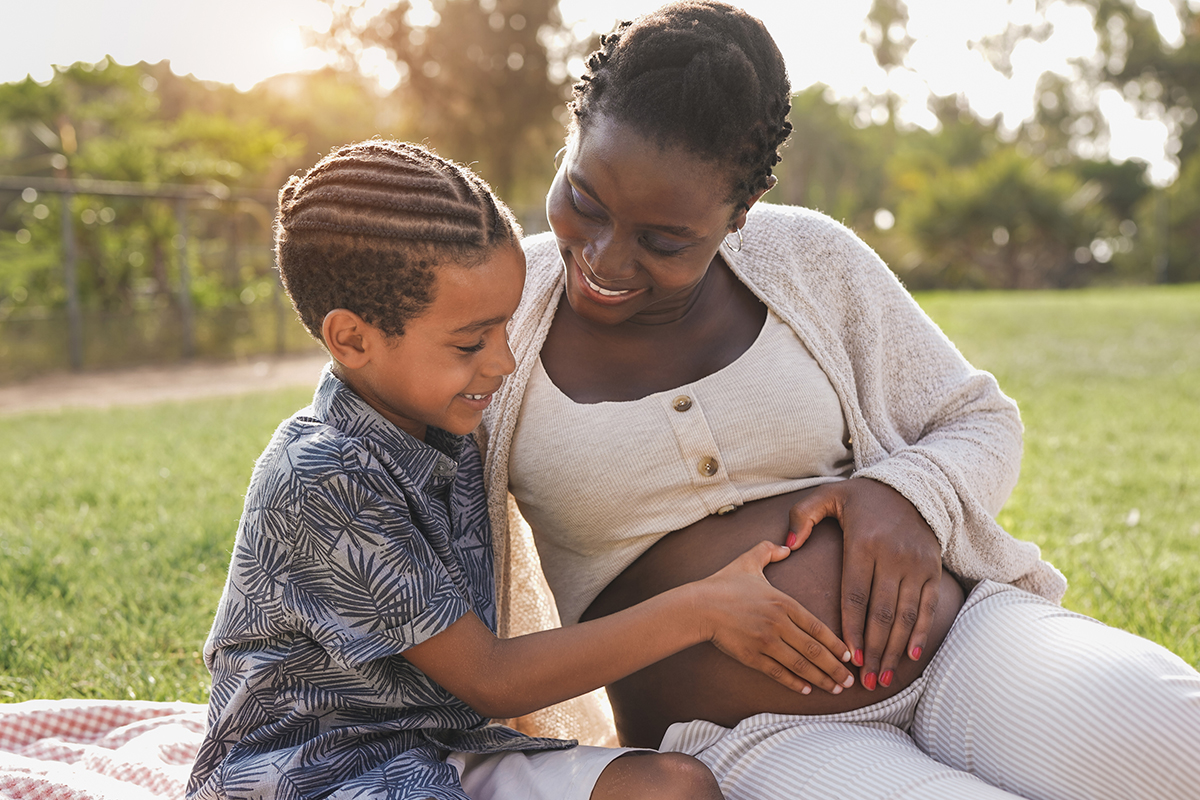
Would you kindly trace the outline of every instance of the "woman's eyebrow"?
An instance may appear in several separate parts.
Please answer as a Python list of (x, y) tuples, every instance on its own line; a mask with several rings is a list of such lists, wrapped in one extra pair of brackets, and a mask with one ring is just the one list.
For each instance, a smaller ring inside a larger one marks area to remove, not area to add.
[[(646, 224), (639, 227), (666, 233), (681, 238), (699, 239), (703, 238), (699, 233), (686, 226)], [(610, 211), (600, 198), (584, 177), (574, 175), (570, 177), (570, 182), (575, 184), (586, 192), (591, 200), (599, 205), (607, 212)]]

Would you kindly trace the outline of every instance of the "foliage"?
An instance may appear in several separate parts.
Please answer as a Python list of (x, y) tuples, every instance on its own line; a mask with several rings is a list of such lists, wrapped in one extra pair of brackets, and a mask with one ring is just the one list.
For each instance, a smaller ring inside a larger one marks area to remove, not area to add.
[(1164, 198), (1148, 191), (1145, 181), (1128, 172), (1112, 174), (1108, 203), (1121, 207), (1119, 220), (1128, 220), (1147, 235), (1134, 239), (1128, 257), (1114, 260), (1127, 274), (1143, 279), (1177, 282), (1200, 280), (1200, 232), (1188, 212), (1200, 205), (1199, 185), (1187, 176), (1196, 174), (1195, 162), (1200, 158), (1200, 30), (1200, 6), (1188, 0), (1172, 0), (1159, 6), (1160, 13), (1174, 13), (1183, 36), (1180, 42), (1167, 41), (1145, 3), (1134, 0), (1036, 0), (1037, 24), (1013, 27), (998, 41), (991, 42), (994, 61), (1010, 58), (1014, 48), (1027, 38), (1044, 38), (1049, 27), (1047, 12), (1056, 2), (1068, 2), (1089, 10), (1100, 45), (1094, 56), (1076, 61), (1074, 76), (1044, 76), (1039, 92), (1038, 116), (1020, 131), (1030, 145), (1060, 163), (1095, 154), (1105, 146), (1109, 132), (1096, 100), (1104, 90), (1116, 90), (1144, 119), (1162, 122), (1169, 132), (1168, 151), (1175, 155), (1180, 177), (1167, 191), (1166, 204), (1171, 210), (1164, 214)]
[[(0, 700), (79, 697), (206, 701), (209, 678), (198, 656), (220, 595), (242, 500), (254, 460), (280, 420), (308, 402), (311, 388), (134, 408), (31, 413), (0, 418), (0, 493), (9, 500), (0, 508)], [(1065, 605), (1160, 642), (1200, 666), (1200, 491), (1200, 454), (1193, 445), (1200, 437), (1200, 349), (1199, 286), (1057, 292), (929, 294), (917, 298), (972, 362), (995, 373), (1003, 388), (1019, 402), (1027, 434), (1022, 479), (999, 520), (1017, 536), (1034, 541), (1071, 579)]]
[(859, 230), (869, 227), (875, 210), (886, 205), (887, 176), (886, 167), (897, 132), (890, 126), (857, 126), (852, 122), (850, 109), (830, 100), (826, 87), (817, 85), (793, 96), (790, 118), (794, 131), (783, 152), (783, 160), (775, 171), (780, 183), (768, 196), (769, 201), (800, 205), (817, 209)]
[[(401, 117), (385, 113), (380, 99), (362, 80), (330, 71), (271, 79), (248, 93), (172, 74), (167, 63), (122, 66), (105, 59), (97, 64), (79, 63), (58, 69), (46, 85), (28, 79), (0, 87), (0, 173), (41, 178), (69, 177), (138, 183), (151, 191), (164, 184), (212, 187), (213, 199), (187, 202), (184, 232), (175, 200), (78, 194), (72, 201), (80, 295), (84, 309), (124, 315), (179, 307), (180, 280), (177, 234), (187, 233), (192, 305), (201, 309), (234, 308), (272, 295), (262, 291), (262, 281), (273, 281), (270, 250), (274, 194), (288, 174), (315, 161), (320, 153), (351, 138), (366, 138), (379, 133), (403, 133)], [(0, 321), (37, 319), (53, 313), (67, 302), (60, 270), (62, 247), (62, 195), (29, 190), (0, 192)], [(222, 201), (232, 192), (250, 196)]]
[[(343, 68), (271, 78), (248, 92), (175, 75), (166, 63), (123, 66), (106, 59), (59, 68), (50, 81), (0, 84), (0, 173), (38, 177), (86, 177), (157, 185), (184, 184), (215, 187), (212, 199), (187, 203), (184, 232), (174, 202), (136, 197), (75, 196), (68, 213), (74, 223), (79, 285), (85, 314), (181, 318), (179, 233), (187, 233), (191, 307), (219, 316), (276, 295), (270, 287), (272, 197), (285, 178), (337, 145), (378, 135), (429, 142), (444, 154), (475, 166), (514, 207), (531, 232), (544, 228), (541, 197), (552, 176), (552, 154), (561, 140), (572, 63), (590, 47), (563, 24), (555, 0), (435, 0), (424, 18), (411, 0), (329, 0), (335, 22), (322, 44), (344, 56)], [(897, 97), (866, 95), (839, 102), (820, 85), (796, 94), (791, 116), (796, 131), (776, 171), (781, 181), (767, 199), (816, 207), (857, 230), (912, 287), (1023, 288), (1200, 280), (1200, 139), (1195, 98), (1200, 95), (1200, 12), (1183, 0), (1171, 0), (1184, 32), (1180, 42), (1168, 42), (1136, 0), (1035, 0), (1032, 17), (972, 44), (1002, 73), (1011, 74), (1015, 49), (1048, 38), (1053, 3), (1069, 2), (1090, 9), (1101, 46), (1068, 75), (1044, 74), (1038, 85), (1035, 115), (1012, 131), (974, 114), (961, 95), (931, 100), (937, 127), (926, 131), (897, 122)], [(12, 340), (11, 324), (56, 318), (67, 302), (61, 271), (63, 202), (57, 194), (0, 191), (0, 328), (0, 340)], [(1156, 189), (1141, 162), (1116, 163), (1100, 157), (1109, 134), (1096, 97), (1105, 90), (1117, 90), (1145, 117), (1167, 124), (1180, 169), (1174, 184)], [(884, 70), (904, 71), (911, 40), (905, 0), (873, 0), (862, 33)], [(402, 80), (389, 95), (360, 73), (373, 58), (390, 62)], [(230, 191), (253, 196), (236, 201), (218, 199)]]
[[(1083, 267), (1091, 258), (1088, 246), (1100, 231), (1104, 217), (1094, 213), (1094, 191), (1065, 171), (1052, 172), (1039, 162), (1006, 146), (968, 167), (921, 173), (922, 185), (899, 205), (898, 217), (927, 256), (914, 278), (945, 286), (997, 286), (1011, 290), (1047, 286), (1060, 288), (1087, 283), (1088, 274)], [(1074, 252), (1081, 248), (1086, 257), (1077, 259)]]
[(562, 115), (570, 84), (565, 66), (568, 58), (581, 53), (584, 46), (562, 22), (557, 0), (433, 0), (434, 19), (427, 24), (413, 22), (410, 0), (399, 0), (373, 16), (366, 13), (364, 0), (350, 4), (328, 0), (335, 18), (325, 44), (357, 62), (377, 47), (394, 63), (402, 80), (393, 98), (400, 104), (421, 109), (421, 131), (443, 155), (469, 163), (508, 200), (522, 202), (532, 193), (541, 194), (551, 178), (551, 157), (562, 141)]

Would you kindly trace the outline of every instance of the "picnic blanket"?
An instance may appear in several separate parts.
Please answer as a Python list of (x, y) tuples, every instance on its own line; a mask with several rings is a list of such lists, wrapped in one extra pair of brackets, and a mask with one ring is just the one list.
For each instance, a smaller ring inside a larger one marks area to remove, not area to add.
[(206, 708), (203, 704), (92, 700), (36, 700), (0, 706), (0, 800), (177, 800), (183, 797), (187, 779), (204, 731)]

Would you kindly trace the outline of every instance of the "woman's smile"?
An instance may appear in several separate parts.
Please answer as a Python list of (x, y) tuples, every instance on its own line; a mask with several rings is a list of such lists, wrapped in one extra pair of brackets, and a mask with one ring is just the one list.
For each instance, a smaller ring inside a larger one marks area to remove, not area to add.
[(570, 251), (565, 251), (563, 255), (564, 264), (573, 265), (577, 273), (579, 289), (593, 302), (605, 305), (619, 305), (632, 298), (645, 292), (645, 289), (626, 289), (622, 290), (608, 289), (600, 285), (589, 276), (588, 271)]

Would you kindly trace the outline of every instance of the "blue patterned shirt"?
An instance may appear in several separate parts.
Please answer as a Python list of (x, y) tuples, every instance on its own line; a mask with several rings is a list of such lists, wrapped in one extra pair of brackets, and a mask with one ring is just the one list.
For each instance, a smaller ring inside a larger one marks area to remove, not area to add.
[(569, 742), (531, 738), (487, 721), (408, 662), (402, 653), (445, 629), (465, 613), (474, 612), (492, 631), (496, 629), (492, 551), (479, 452), (472, 440), (430, 427), (422, 443), (385, 420), (325, 368), (312, 404), (281, 424), (254, 469), (236, 539), (228, 578), (203, 655), (213, 676), (207, 731), (188, 783), (188, 800), (227, 798), (376, 798), (466, 798), (454, 768), (444, 762), (447, 751), (488, 752), (566, 748)]

